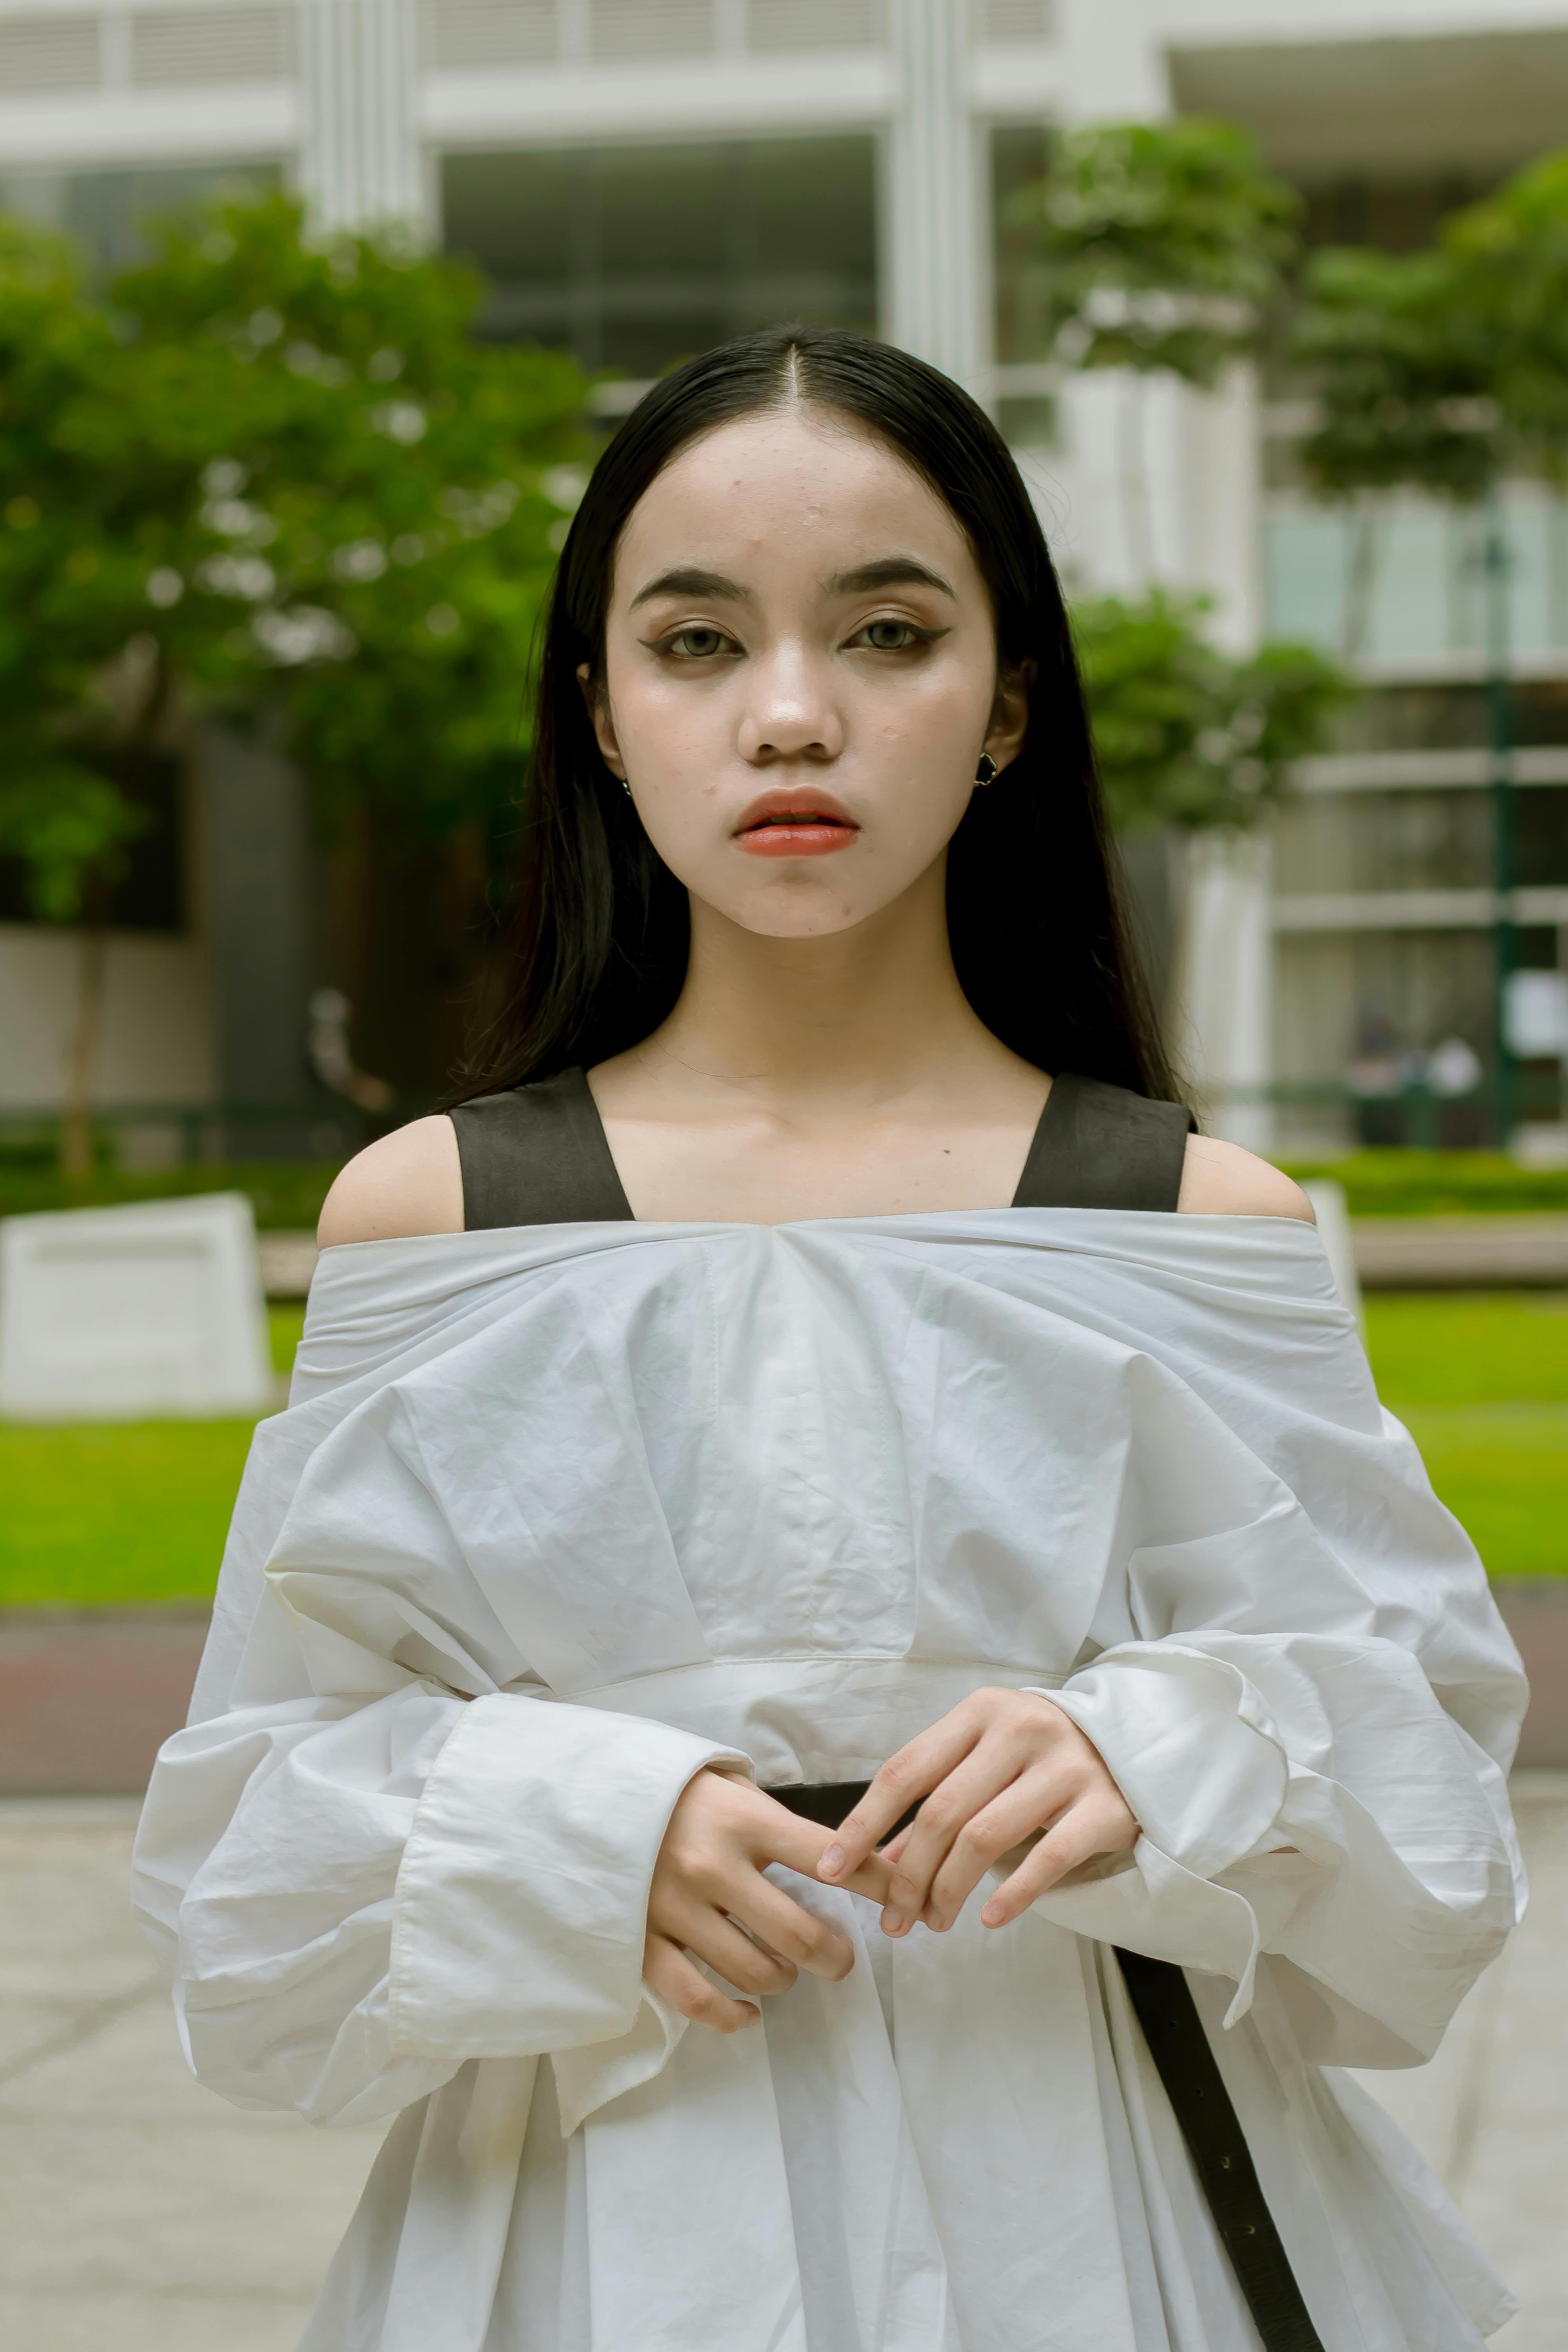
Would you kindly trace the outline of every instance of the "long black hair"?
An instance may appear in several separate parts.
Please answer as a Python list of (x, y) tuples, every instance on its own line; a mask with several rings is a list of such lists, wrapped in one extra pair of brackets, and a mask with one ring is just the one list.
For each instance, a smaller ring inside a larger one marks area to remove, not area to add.
[(605, 1059), (645, 1038), (671, 1011), (685, 978), (690, 940), (688, 893), (655, 851), (630, 799), (602, 761), (576, 673), (583, 663), (598, 677), (617, 544), (632, 510), (662, 468), (697, 436), (736, 417), (801, 403), (852, 418), (874, 433), (932, 487), (963, 528), (990, 593), (1002, 669), (1033, 668), (1026, 740), (1017, 759), (986, 789), (976, 791), (950, 845), (946, 889), (950, 938), (959, 980), (978, 1017), (1009, 1047), (1049, 1074), (1067, 1067), (1157, 1097), (1174, 1091), (1131, 943), (1114, 873), (1081, 688), (1059, 585), (1029, 496), (1001, 436), (978, 404), (941, 373), (896, 348), (838, 330), (789, 325), (718, 345), (656, 383), (631, 413), (598, 461), (568, 533), (545, 619), (520, 878), (510, 918), (510, 986), (458, 1100)]

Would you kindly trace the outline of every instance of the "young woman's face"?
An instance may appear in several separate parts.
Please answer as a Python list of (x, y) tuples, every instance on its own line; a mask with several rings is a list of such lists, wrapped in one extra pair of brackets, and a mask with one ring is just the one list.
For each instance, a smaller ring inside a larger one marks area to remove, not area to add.
[(836, 416), (797, 408), (742, 418), (693, 443), (660, 473), (632, 512), (618, 548), (606, 631), (604, 691), (589, 697), (601, 748), (612, 772), (627, 782), (652, 843), (692, 895), (752, 932), (786, 938), (839, 931), (876, 914), (936, 869), (970, 799), (983, 751), (1004, 768), (1023, 743), (1026, 689), (999, 680), (990, 598), (961, 528), (940, 499), (875, 436)]

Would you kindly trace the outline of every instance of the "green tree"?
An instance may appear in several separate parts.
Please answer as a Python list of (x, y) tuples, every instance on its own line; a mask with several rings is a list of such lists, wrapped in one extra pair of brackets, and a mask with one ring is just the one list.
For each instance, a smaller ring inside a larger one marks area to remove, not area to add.
[(1330, 719), (1348, 690), (1341, 673), (1312, 648), (1270, 642), (1247, 659), (1231, 659), (1204, 635), (1206, 601), (1156, 592), (1134, 604), (1110, 597), (1077, 604), (1071, 616), (1112, 824), (1123, 834), (1168, 825), (1186, 833), (1247, 826), (1287, 793), (1293, 763), (1320, 748)]
[(1496, 917), (1498, 1117), (1506, 1134), (1517, 1108), (1517, 1078), (1502, 1013), (1518, 950), (1511, 897), (1516, 878), (1510, 688), (1509, 560), (1500, 486), (1508, 472), (1535, 472), (1562, 484), (1568, 479), (1568, 152), (1544, 157), (1513, 177), (1495, 196), (1450, 216), (1431, 249), (1402, 257), (1349, 248), (1313, 256), (1290, 346), (1314, 393), (1319, 418), (1302, 450), (1309, 476), (1326, 498), (1359, 501), (1342, 636), (1348, 653), (1360, 651), (1371, 609), (1375, 563), (1375, 494), (1401, 486), (1485, 508), (1483, 547), (1491, 755), (1492, 861)]
[(1343, 656), (1354, 660), (1363, 650), (1375, 585), (1377, 495), (1408, 484), (1458, 501), (1482, 498), (1500, 469), (1503, 418), (1495, 395), (1494, 353), (1450, 255), (1441, 249), (1398, 257), (1368, 249), (1325, 248), (1311, 256), (1304, 274), (1302, 304), (1291, 325), (1289, 348), (1315, 390), (1318, 417), (1300, 453), (1309, 479), (1324, 497), (1348, 504), (1355, 517), (1341, 632)]
[(1027, 240), (1031, 257), (1019, 294), (1036, 339), (1065, 369), (1124, 371), (1126, 395), (1120, 408), (1123, 497), (1134, 538), (1134, 562), (1146, 574), (1152, 569), (1142, 403), (1134, 378), (1163, 372), (1211, 389), (1229, 364), (1258, 349), (1265, 312), (1295, 251), (1296, 193), (1262, 170), (1250, 135), (1235, 125), (1194, 116), (1167, 121), (1094, 126), (1055, 135), (1047, 147), (1046, 173), (1013, 197), (1006, 226)]
[[(481, 288), (472, 273), (387, 239), (308, 236), (292, 201), (276, 195), (163, 226), (149, 259), (95, 301), (65, 247), (14, 222), (0, 227), (0, 719), (15, 799), (3, 837), (33, 877), (34, 902), (90, 919), (136, 821), (137, 777), (198, 707), (274, 726), (309, 775), (326, 824), (358, 809), (416, 840), (507, 824), (521, 779), (529, 650), (563, 512), (579, 487), (584, 378), (566, 356), (484, 345), (471, 332)], [(64, 811), (66, 765), (105, 829), (70, 898), (46, 813)], [(91, 1038), (72, 1070), (91, 1068)]]
[(85, 1177), (91, 1161), (90, 1082), (102, 996), (106, 912), (128, 845), (148, 824), (124, 742), (153, 723), (138, 706), (156, 702), (165, 683), (157, 663), (124, 656), (134, 625), (123, 616), (106, 640), (100, 624), (106, 598), (118, 601), (122, 615), (141, 609), (141, 573), (121, 562), (118, 579), (104, 579), (101, 489), (57, 442), (58, 423), (112, 370), (117, 349), (109, 320), (85, 302), (77, 257), (65, 242), (0, 216), (0, 851), (19, 865), (28, 904), (37, 919), (79, 931), (77, 997), (68, 1057), (60, 1156), (68, 1176)]

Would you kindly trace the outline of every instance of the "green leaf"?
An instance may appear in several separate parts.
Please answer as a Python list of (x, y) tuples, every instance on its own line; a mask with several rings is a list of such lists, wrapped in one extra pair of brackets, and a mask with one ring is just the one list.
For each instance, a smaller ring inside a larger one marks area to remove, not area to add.
[(1023, 240), (1035, 264), (1021, 294), (1048, 347), (1069, 366), (1171, 371), (1197, 384), (1211, 385), (1227, 362), (1256, 349), (1261, 315), (1294, 251), (1299, 196), (1261, 169), (1251, 137), (1237, 126), (1201, 118), (1178, 118), (1169, 122), (1095, 126), (1059, 134), (1049, 146), (1046, 175), (1018, 192), (1008, 208), (1004, 229)]
[(1158, 591), (1137, 602), (1105, 597), (1075, 604), (1071, 614), (1102, 779), (1113, 825), (1125, 833), (1164, 824), (1189, 830), (1247, 826), (1289, 790), (1290, 765), (1321, 747), (1331, 714), (1349, 691), (1339, 672), (1312, 649), (1272, 642), (1239, 663), (1220, 653), (1202, 633), (1207, 602)]
[(43, 753), (30, 761), (7, 746), (7, 782), (0, 786), (0, 853), (16, 859), (25, 870), (29, 904), (39, 919), (58, 924), (70, 924), (79, 918), (89, 882), (97, 876), (112, 877), (126, 845), (147, 828), (151, 818), (106, 779), (86, 768)]

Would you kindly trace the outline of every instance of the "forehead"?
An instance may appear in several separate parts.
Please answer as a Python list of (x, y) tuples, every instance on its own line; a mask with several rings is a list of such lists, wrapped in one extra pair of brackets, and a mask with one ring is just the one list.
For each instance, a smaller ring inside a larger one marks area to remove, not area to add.
[(708, 562), (739, 577), (738, 566), (752, 573), (773, 562), (804, 562), (825, 576), (897, 551), (924, 557), (959, 586), (984, 594), (963, 530), (947, 505), (916, 471), (872, 431), (837, 415), (792, 408), (738, 418), (706, 434), (679, 451), (648, 487), (629, 517), (617, 551), (616, 593), (635, 595), (640, 578), (672, 562)]

